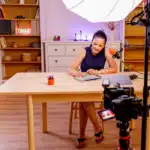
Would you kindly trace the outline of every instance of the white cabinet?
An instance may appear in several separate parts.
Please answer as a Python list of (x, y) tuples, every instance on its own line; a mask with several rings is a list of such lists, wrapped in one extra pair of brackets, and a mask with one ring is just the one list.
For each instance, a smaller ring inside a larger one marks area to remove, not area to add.
[[(62, 72), (67, 71), (67, 70), (69, 66), (74, 60), (76, 56), (80, 54), (82, 48), (89, 46), (92, 43), (90, 42), (70, 42), (52, 41), (47, 41), (43, 43), (45, 48), (44, 51), (45, 55), (44, 61), (45, 59), (45, 66), (44, 70), (47, 72)], [(120, 42), (109, 42), (111, 43), (107, 43), (106, 48), (113, 48), (117, 51), (120, 50)], [(118, 66), (118, 71), (120, 71), (121, 63), (120, 65), (120, 60), (115, 59)], [(106, 61), (105, 68), (109, 66), (108, 65)]]

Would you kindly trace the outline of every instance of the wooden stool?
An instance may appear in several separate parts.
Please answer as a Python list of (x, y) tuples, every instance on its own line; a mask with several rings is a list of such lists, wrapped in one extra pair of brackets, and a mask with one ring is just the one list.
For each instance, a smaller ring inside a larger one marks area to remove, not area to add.
[[(75, 120), (76, 119), (78, 118), (78, 117), (79, 103), (77, 102), (71, 102), (70, 118), (69, 123), (69, 134), (72, 134), (72, 127), (73, 115)], [(98, 107), (95, 107), (96, 110), (104, 110), (104, 103), (102, 102), (98, 102), (100, 103)], [(102, 126), (103, 130), (104, 130), (103, 120), (102, 122)]]
[(130, 124), (129, 122), (130, 126), (130, 129), (133, 130), (135, 129), (135, 120), (131, 119)]

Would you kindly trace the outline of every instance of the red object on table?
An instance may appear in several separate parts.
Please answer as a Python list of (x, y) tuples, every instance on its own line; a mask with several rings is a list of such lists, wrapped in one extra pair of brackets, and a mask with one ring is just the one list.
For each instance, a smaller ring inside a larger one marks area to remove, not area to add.
[(54, 85), (54, 77), (53, 76), (49, 76), (48, 79), (48, 85)]

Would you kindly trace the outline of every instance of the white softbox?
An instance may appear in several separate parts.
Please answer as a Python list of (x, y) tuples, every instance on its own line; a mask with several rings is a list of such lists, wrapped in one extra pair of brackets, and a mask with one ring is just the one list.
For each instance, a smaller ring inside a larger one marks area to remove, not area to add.
[(69, 10), (75, 13), (91, 22), (102, 22), (119, 21), (125, 19), (126, 16), (142, 2), (142, 0), (62, 0), (63, 2)]

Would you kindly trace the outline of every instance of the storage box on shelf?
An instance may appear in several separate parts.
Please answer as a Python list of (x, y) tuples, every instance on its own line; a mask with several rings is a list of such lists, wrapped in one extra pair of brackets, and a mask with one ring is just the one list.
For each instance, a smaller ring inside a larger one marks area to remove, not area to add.
[[(31, 70), (34, 71), (41, 71), (41, 61), (40, 57), (41, 53), (41, 49), (40, 42), (41, 42), (40, 35), (40, 20), (38, 15), (37, 17), (37, 13), (39, 10), (39, 5), (37, 4), (37, 0), (24, 0), (24, 4), (19, 4), (19, 0), (10, 0), (12, 1), (8, 1), (8, 3), (4, 4), (0, 4), (0, 7), (2, 7), (4, 12), (4, 18), (1, 18), (0, 21), (4, 21), (7, 20), (11, 22), (11, 33), (0, 33), (0, 37), (4, 38), (6, 42), (6, 46), (1, 46), (1, 65), (2, 79), (6, 79), (12, 76), (16, 73), (19, 72), (23, 72)], [(26, 58), (28, 55), (28, 59), (23, 59), (23, 57), (26, 53)]]
[[(129, 65), (128, 64), (132, 65), (134, 70), (137, 71), (144, 71), (144, 56), (145, 38), (145, 27), (143, 26), (137, 26), (135, 25), (133, 26), (129, 24), (126, 24), (130, 22), (132, 18), (140, 12), (141, 12), (143, 8), (142, 7), (142, 2), (138, 7), (133, 10), (127, 17), (125, 21), (125, 41), (128, 41), (129, 46), (126, 49), (125, 47), (124, 58), (125, 65)], [(150, 70), (150, 66), (149, 64), (149, 68)]]
[[(63, 71), (61, 72), (67, 71), (68, 67), (69, 67), (76, 57), (81, 51), (81, 49), (90, 45), (92, 43), (90, 42), (78, 42), (68, 41), (64, 42), (58, 41), (60, 42), (49, 41), (44, 42), (44, 44), (45, 49), (44, 50), (45, 55), (44, 61), (45, 59), (44, 65), (45, 63), (45, 71), (48, 72), (53, 71), (57, 72), (58, 71)], [(113, 48), (117, 51), (120, 50), (120, 42), (109, 42), (106, 47), (109, 48)], [(118, 71), (120, 71), (121, 65), (120, 60), (115, 59), (117, 63), (118, 67)], [(107, 63), (105, 67), (109, 66), (108, 65)]]

